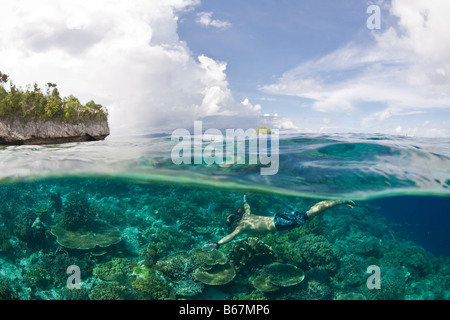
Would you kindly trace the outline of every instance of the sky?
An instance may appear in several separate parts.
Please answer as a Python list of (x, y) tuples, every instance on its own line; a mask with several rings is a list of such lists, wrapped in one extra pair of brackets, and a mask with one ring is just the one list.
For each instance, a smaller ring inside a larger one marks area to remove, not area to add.
[[(74, 94), (84, 103), (92, 99), (108, 108), (111, 135), (141, 134), (172, 131), (177, 128), (192, 128), (194, 120), (202, 120), (205, 128), (209, 127), (222, 129), (253, 128), (263, 125), (282, 132), (331, 133), (355, 132), (434, 137), (450, 137), (450, 37), (446, 34), (450, 27), (450, 2), (446, 0), (393, 0), (389, 1), (333, 0), (113, 0), (0, 0), (2, 15), (0, 22), (0, 70), (21, 87), (37, 83), (43, 88), (47, 82), (57, 83), (62, 95)], [(379, 28), (369, 28), (368, 21), (379, 22)], [(380, 10), (377, 17), (372, 9), (374, 5)]]

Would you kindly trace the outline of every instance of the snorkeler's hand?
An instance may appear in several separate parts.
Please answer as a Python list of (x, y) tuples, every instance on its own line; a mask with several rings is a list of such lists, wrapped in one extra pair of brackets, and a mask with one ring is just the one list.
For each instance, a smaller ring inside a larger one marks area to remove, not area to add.
[(219, 246), (218, 243), (210, 243), (212, 244), (207, 244), (203, 245), (202, 250), (203, 251), (207, 252), (211, 252), (217, 249), (218, 249)]

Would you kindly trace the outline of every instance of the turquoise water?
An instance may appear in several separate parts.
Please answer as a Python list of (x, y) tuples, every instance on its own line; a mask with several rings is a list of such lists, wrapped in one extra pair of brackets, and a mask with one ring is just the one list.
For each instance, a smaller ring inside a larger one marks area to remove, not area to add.
[[(279, 147), (279, 169), (275, 175), (261, 175), (262, 164), (190, 164), (174, 165), (170, 155), (176, 143), (166, 136), (112, 139), (104, 141), (45, 146), (12, 146), (0, 149), (0, 299), (281, 299), (448, 299), (450, 295), (450, 251), (448, 234), (450, 198), (450, 140), (376, 135), (281, 135)], [(199, 250), (205, 244), (217, 241), (232, 231), (226, 224), (226, 216), (241, 207), (244, 194), (254, 215), (271, 216), (282, 210), (306, 210), (319, 201), (333, 199), (352, 199), (356, 207), (338, 206), (331, 208), (297, 229), (275, 233), (242, 235), (209, 254)], [(370, 289), (368, 266), (380, 267), (381, 289)], [(300, 283), (289, 282), (290, 271), (272, 275), (273, 270), (286, 270), (293, 266), (305, 274)], [(263, 277), (271, 285), (272, 291), (258, 284)], [(78, 266), (80, 273), (66, 273), (68, 266)], [(284, 269), (274, 268), (273, 264), (282, 264)], [(290, 283), (281, 286), (279, 278)], [(75, 283), (79, 288), (71, 289)]]

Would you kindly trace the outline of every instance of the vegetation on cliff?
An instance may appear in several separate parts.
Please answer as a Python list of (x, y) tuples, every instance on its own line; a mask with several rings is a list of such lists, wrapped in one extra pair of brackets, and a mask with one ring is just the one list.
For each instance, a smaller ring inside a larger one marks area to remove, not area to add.
[(0, 71), (0, 118), (19, 118), (25, 120), (58, 120), (63, 122), (75, 124), (87, 121), (107, 121), (107, 111), (102, 105), (98, 104), (91, 100), (84, 105), (75, 97), (72, 94), (67, 97), (61, 97), (56, 84), (48, 83), (47, 88), (44, 94), (36, 83), (31, 91), (30, 86), (25, 90), (19, 88), (11, 81), (9, 81), (10, 87), (8, 91), (5, 86), (10, 77)]

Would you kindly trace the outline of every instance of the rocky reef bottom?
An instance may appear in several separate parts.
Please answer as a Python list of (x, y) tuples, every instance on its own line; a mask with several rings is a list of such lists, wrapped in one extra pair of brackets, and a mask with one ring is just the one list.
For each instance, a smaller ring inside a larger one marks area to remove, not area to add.
[[(84, 178), (62, 178), (41, 181), (0, 185), (0, 299), (104, 300), (137, 299), (166, 300), (175, 299), (286, 300), (432, 300), (450, 298), (450, 258), (446, 256), (435, 256), (411, 240), (377, 210), (365, 202), (357, 202), (355, 208), (339, 207), (333, 208), (316, 217), (300, 228), (288, 231), (239, 238), (210, 253), (200, 250), (203, 244), (217, 241), (231, 231), (226, 225), (226, 215), (235, 211), (242, 199), (243, 193), (170, 185), (140, 184), (115, 180)], [(286, 209), (307, 209), (319, 200), (313, 199), (273, 196), (247, 193), (247, 200), (254, 214), (271, 215)], [(377, 274), (381, 282), (377, 290)]]

